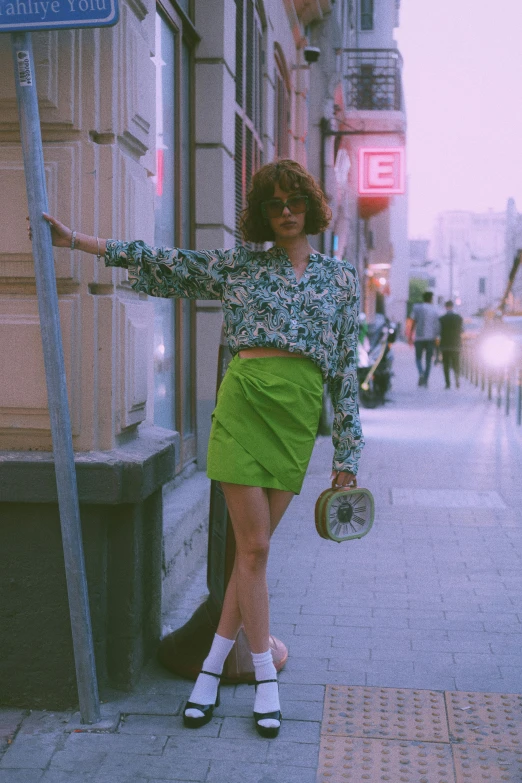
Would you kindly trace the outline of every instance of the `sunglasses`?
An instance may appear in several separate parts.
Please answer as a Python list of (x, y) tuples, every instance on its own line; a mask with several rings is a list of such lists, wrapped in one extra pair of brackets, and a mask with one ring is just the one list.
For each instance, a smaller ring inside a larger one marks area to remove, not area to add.
[(285, 202), (278, 198), (271, 199), (263, 202), (261, 204), (262, 213), (265, 218), (276, 218), (281, 217), (286, 206), (289, 210), (294, 215), (305, 213), (308, 208), (308, 196), (297, 195), (291, 197)]

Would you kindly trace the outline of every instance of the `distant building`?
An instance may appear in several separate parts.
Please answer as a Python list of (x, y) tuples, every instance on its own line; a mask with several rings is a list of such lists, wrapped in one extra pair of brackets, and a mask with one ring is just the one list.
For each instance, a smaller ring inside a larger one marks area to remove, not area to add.
[(428, 290), (436, 291), (437, 285), (437, 272), (439, 267), (430, 258), (430, 239), (410, 239), (408, 243), (409, 251), (409, 278), (417, 278), (425, 280)]
[[(394, 320), (405, 321), (408, 288), (407, 200), (400, 177), (400, 164), (406, 136), (406, 114), (402, 83), (402, 59), (394, 37), (394, 30), (399, 24), (399, 0), (381, 0), (377, 3), (360, 0), (343, 0), (332, 5), (332, 11), (322, 24), (311, 28), (310, 41), (322, 51), (320, 61), (310, 71), (308, 163), (323, 184), (333, 209), (331, 229), (317, 240), (324, 251), (352, 261), (358, 269), (362, 290), (362, 306), (370, 321), (377, 310), (384, 311)], [(362, 161), (361, 152), (365, 147), (371, 156)], [(387, 194), (387, 184), (397, 195)], [(374, 158), (371, 149), (379, 151)]]
[(478, 213), (463, 211), (450, 211), (441, 213), (437, 216), (434, 229), (432, 251), (433, 259), (440, 267), (436, 292), (441, 299), (452, 299), (458, 304), (463, 315), (467, 316), (480, 313), (498, 303), (504, 291), (507, 278), (506, 265), (506, 232), (507, 216), (506, 212), (495, 212), (491, 210), (485, 213)]

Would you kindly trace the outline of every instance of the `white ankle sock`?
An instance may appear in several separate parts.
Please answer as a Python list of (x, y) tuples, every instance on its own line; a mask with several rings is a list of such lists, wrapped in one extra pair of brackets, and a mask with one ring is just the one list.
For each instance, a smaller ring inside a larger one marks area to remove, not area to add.
[[(254, 712), (261, 713), (266, 713), (278, 711), (280, 707), (278, 688), (277, 682), (270, 682), (257, 686), (254, 708)], [(259, 654), (252, 653), (252, 657), (254, 665), (256, 681), (277, 679), (277, 673), (273, 661), (271, 649), (266, 652)], [(280, 721), (273, 719), (265, 719), (258, 721), (260, 725), (267, 728), (275, 728), (280, 725)]]
[[(213, 642), (209, 653), (202, 666), (202, 670), (217, 674), (221, 674), (223, 669), (224, 663), (236, 640), (230, 640), (215, 634)], [(217, 697), (217, 693), (219, 682), (218, 678), (201, 673), (198, 677), (195, 685), (188, 700), (193, 703), (204, 705), (209, 705), (215, 703)], [(185, 715), (196, 718), (204, 716), (200, 710), (190, 708), (185, 710)]]

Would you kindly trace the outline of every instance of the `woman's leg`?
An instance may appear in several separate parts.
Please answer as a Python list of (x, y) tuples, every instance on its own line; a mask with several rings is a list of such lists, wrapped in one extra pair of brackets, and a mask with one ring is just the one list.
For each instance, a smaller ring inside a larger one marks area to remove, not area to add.
[[(224, 663), (242, 624), (242, 618), (239, 604), (237, 587), (238, 559), (236, 554), (234, 568), (228, 584), (220, 622), (211, 650), (203, 665), (204, 670), (221, 674)], [(276, 490), (255, 488), (246, 488), (257, 491), (253, 494), (254, 508), (251, 514), (252, 518), (258, 517), (261, 529), (263, 528), (263, 517), (268, 505), (269, 523), (269, 536), (274, 531), (293, 497), (293, 493)], [(214, 704), (216, 700), (218, 681), (210, 675), (201, 673), (198, 677), (188, 702), (198, 705)], [(184, 713), (187, 725), (190, 720), (202, 721), (204, 713), (196, 707), (186, 707)], [(277, 689), (272, 696), (272, 701), (268, 701), (268, 708), (264, 708), (262, 701), (259, 701), (261, 711), (271, 711), (278, 708)], [(255, 501), (261, 502), (258, 509)], [(266, 625), (268, 629), (268, 614)], [(272, 659), (269, 664), (273, 667)]]
[[(230, 639), (235, 639), (242, 624), (242, 619), (237, 594), (237, 557), (236, 557), (233, 570), (227, 586), (223, 607), (217, 632), (221, 636)], [(269, 488), (261, 490), (267, 495), (270, 521), (270, 537), (277, 527), (294, 495), (293, 492)]]

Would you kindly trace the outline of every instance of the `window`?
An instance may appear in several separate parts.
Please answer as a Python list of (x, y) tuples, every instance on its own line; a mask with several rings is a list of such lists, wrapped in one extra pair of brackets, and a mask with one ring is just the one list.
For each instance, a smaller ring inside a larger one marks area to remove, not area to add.
[[(192, 111), (192, 41), (184, 35), (183, 20), (174, 9), (165, 5), (156, 14), (155, 44), (156, 92), (156, 139), (157, 171), (155, 179), (155, 244), (172, 247), (190, 247), (192, 243), (193, 134)], [(181, 450), (177, 470), (181, 470), (196, 455), (195, 432), (195, 352), (194, 303), (187, 300), (154, 299), (155, 314), (154, 325), (154, 424), (177, 431), (181, 434)], [(186, 2), (186, 10), (190, 10), (190, 3)]]
[(276, 49), (275, 56), (275, 61), (276, 65), (275, 74), (275, 95), (274, 118), (274, 154), (276, 159), (287, 158), (289, 155), (289, 139), (291, 118), (290, 113), (290, 88), (287, 69), (286, 68), (282, 54)]
[(236, 107), (235, 130), (235, 206), (236, 218), (235, 235), (237, 243), (242, 241), (239, 229), (239, 218), (246, 201), (246, 196), (253, 172), (262, 164), (262, 144), (261, 140), (262, 128), (262, 28), (257, 4), (252, 0), (236, 0)]
[(361, 30), (374, 30), (374, 5), (373, 0), (360, 0), (360, 24)]

